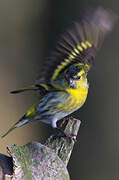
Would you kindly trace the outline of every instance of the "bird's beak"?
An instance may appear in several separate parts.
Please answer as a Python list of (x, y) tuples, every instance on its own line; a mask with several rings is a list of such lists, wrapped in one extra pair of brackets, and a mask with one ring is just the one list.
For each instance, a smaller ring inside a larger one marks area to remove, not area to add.
[(68, 84), (72, 89), (75, 85), (75, 80), (74, 80), (71, 78), (69, 78), (68, 80)]

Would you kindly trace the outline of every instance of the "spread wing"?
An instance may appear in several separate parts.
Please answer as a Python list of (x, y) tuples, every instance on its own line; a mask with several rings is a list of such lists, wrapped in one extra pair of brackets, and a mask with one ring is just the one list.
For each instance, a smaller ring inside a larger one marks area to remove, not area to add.
[(106, 34), (112, 29), (112, 25), (114, 24), (115, 20), (115, 16), (111, 13), (108, 11), (102, 8), (96, 8), (98, 9), (90, 10), (88, 11), (79, 22), (74, 23), (72, 27), (62, 36), (57, 44), (57, 46), (50, 56), (45, 62), (42, 67), (40, 75), (36, 82), (38, 84), (42, 83), (46, 83), (48, 84), (55, 80), (56, 80), (60, 73), (64, 71), (66, 68), (72, 64), (77, 63), (81, 63), (88, 64), (89, 69), (91, 67), (98, 50), (99, 50)]

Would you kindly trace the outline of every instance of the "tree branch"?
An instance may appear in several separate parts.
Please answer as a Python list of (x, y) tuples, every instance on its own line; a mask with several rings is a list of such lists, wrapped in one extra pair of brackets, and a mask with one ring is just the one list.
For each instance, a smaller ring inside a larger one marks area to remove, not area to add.
[[(75, 142), (67, 137), (63, 137), (55, 135), (51, 135), (48, 139), (44, 145), (41, 144), (37, 142), (31, 142), (21, 147), (14, 145), (8, 148), (9, 153), (13, 159), (14, 165), (14, 173), (13, 180), (18, 180), (22, 179), (26, 180), (30, 179), (37, 180), (59, 180), (57, 179), (64, 180), (70, 180), (68, 171), (66, 167), (69, 161), (73, 147)], [(65, 121), (62, 121), (62, 128), (64, 128), (65, 133), (69, 134), (73, 134), (76, 136), (78, 132), (80, 125), (80, 121), (75, 119), (71, 117), (65, 118)]]

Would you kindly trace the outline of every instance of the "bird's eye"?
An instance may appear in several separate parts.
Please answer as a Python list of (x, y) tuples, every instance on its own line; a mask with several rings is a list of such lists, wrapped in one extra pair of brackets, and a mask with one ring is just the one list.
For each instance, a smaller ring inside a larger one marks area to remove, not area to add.
[(78, 80), (82, 77), (80, 76), (74, 76), (75, 81), (76, 80)]
[(81, 77), (82, 76), (77, 76), (78, 81)]

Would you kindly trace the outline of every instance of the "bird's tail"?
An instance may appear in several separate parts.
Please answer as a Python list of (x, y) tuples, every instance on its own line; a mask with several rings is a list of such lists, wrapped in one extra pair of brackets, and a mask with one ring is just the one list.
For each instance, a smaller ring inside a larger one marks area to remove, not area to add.
[(4, 138), (6, 136), (12, 131), (16, 128), (21, 126), (29, 122), (29, 120), (24, 117), (26, 116), (23, 116), (20, 120), (11, 127), (5, 134), (0, 137)]

